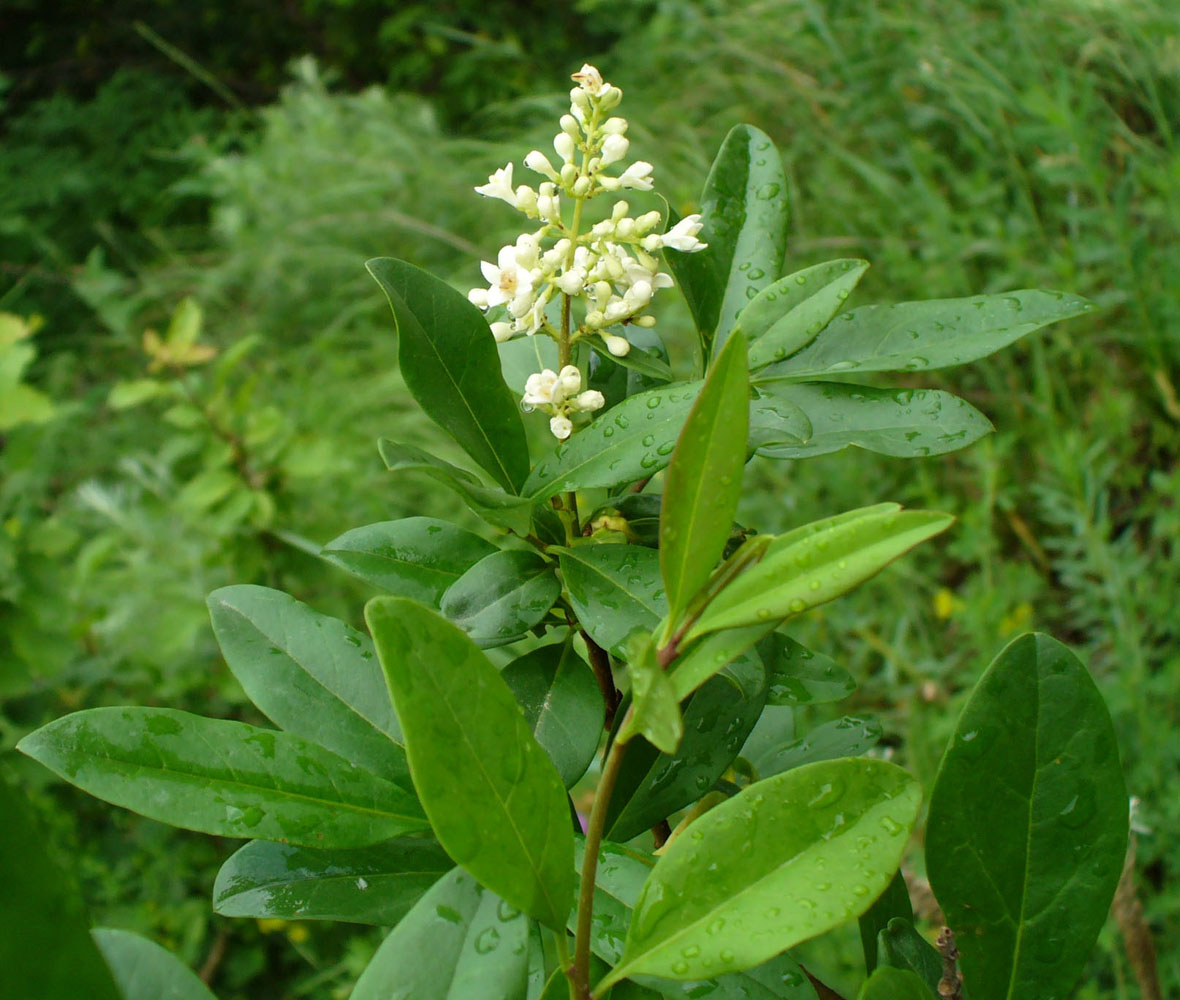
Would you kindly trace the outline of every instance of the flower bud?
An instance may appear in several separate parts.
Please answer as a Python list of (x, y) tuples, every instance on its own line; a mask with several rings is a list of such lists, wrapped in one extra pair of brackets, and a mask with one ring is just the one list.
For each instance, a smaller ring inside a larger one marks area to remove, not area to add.
[(603, 336), (608, 351), (613, 355), (619, 357), (626, 356), (629, 352), (631, 348), (630, 342), (621, 336), (611, 335), (608, 334)]
[(616, 221), (626, 216), (629, 209), (629, 204), (624, 200), (619, 200), (614, 206), (612, 210), (612, 218)]
[(555, 283), (562, 292), (567, 295), (574, 296), (578, 295), (583, 291), (585, 277), (584, 272), (580, 269), (575, 269), (564, 273), (555, 280)]
[(506, 322), (496, 322), (491, 324), (490, 328), (494, 338), (497, 343), (501, 343), (511, 338), (513, 334), (513, 325)]
[(632, 318), (632, 323), (638, 326), (646, 328), (651, 328), (655, 326), (657, 322), (656, 317), (648, 314)]
[(638, 233), (648, 233), (652, 228), (660, 223), (662, 216), (659, 211), (654, 210), (645, 213), (636, 219), (636, 228)]
[(577, 119), (572, 114), (565, 114), (560, 117), (559, 124), (562, 130), (576, 139), (580, 132), (580, 127)]
[(552, 434), (560, 440), (565, 440), (572, 434), (572, 423), (569, 418), (563, 415), (558, 415), (551, 418), (549, 426)]
[(619, 88), (610, 84), (601, 95), (599, 99), (599, 107), (603, 110), (608, 110), (618, 105), (622, 99), (622, 90)]
[(627, 120), (621, 117), (611, 117), (604, 122), (600, 127), (601, 132), (608, 135), (622, 135), (627, 131), (628, 125)]
[(531, 217), (535, 217), (537, 213), (537, 191), (526, 185), (521, 185), (516, 190), (514, 198), (514, 206), (519, 210)]
[(580, 371), (575, 365), (565, 365), (558, 374), (557, 387), (553, 397), (555, 403), (575, 395), (581, 391), (582, 383), (582, 376)]
[(605, 399), (602, 393), (597, 390), (588, 390), (581, 393), (572, 401), (574, 408), (580, 411), (592, 411), (602, 408), (605, 404)]
[(562, 167), (559, 175), (562, 184), (567, 187), (573, 184), (578, 175), (578, 169), (576, 165), (572, 163), (565, 163)]
[(592, 329), (597, 329), (604, 325), (605, 319), (603, 312), (600, 310), (592, 310), (585, 315), (583, 322), (586, 327)]
[(553, 144), (554, 148), (557, 153), (565, 163), (569, 163), (574, 159), (575, 151), (575, 145), (573, 137), (564, 131), (559, 133), (554, 137)]
[(624, 218), (619, 220), (616, 226), (616, 234), (621, 239), (628, 239), (634, 235), (635, 225), (635, 220), (628, 218)]
[(580, 176), (574, 182), (572, 188), (573, 194), (578, 197), (584, 197), (589, 191), (591, 184), (590, 178), (585, 176)]
[(474, 305), (481, 309), (487, 309), (489, 305), (488, 300), (488, 289), (484, 288), (473, 288), (468, 293), (468, 300)]
[(621, 160), (626, 154), (629, 148), (629, 141), (622, 135), (613, 134), (607, 136), (602, 146), (601, 165), (606, 166)]
[(524, 163), (527, 168), (552, 179), (556, 179), (557, 175), (552, 165), (546, 156), (539, 150), (532, 150), (525, 156)]

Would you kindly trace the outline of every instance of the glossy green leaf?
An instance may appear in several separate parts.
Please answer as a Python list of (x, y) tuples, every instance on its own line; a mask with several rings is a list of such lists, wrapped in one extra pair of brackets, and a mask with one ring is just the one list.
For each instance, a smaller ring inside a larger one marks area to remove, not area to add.
[(327, 560), (376, 587), (395, 596), (407, 597), (436, 608), (443, 592), (477, 561), (497, 550), (493, 544), (475, 534), (449, 522), (428, 517), (411, 517), (393, 521), (380, 522), (350, 530), (325, 545), (321, 553)]
[(963, 712), (942, 763), (931, 796), (926, 841), (927, 868), (931, 885), (956, 936), (965, 978), (974, 1000), (1038, 996), (1046, 999), (1069, 997), (1105, 920), (1122, 869), (1128, 833), (1127, 796), (1110, 715), (1089, 673), (1069, 649), (1046, 635), (1026, 634), (1011, 642), (984, 673)]
[(120, 993), (89, 932), (90, 920), (78, 888), (62, 863), (50, 856), (47, 833), (36, 824), (26, 795), (17, 793), (5, 779), (5, 771), (0, 770), (0, 814), (3, 818), (3, 832), (0, 836), (0, 992), (16, 999), (82, 997), (88, 1000), (120, 1000)]
[(438, 881), (386, 938), (362, 974), (349, 998), (355, 1000), (523, 1000), (528, 996), (530, 925), (525, 915), (483, 888), (468, 874), (458, 868)]
[(766, 288), (741, 311), (737, 325), (750, 338), (749, 367), (753, 371), (775, 361), (783, 360), (808, 344), (819, 334), (843, 305), (869, 266), (868, 262), (855, 259), (841, 259), (815, 265), (781, 278)]
[(842, 760), (818, 763), (760, 781), (700, 817), (669, 846), (650, 875), (636, 905), (623, 956), (608, 982), (641, 973), (681, 979), (756, 966), (778, 953), (860, 914), (885, 887), (896, 869), (921, 801), (917, 784), (897, 766), (877, 760)]
[(878, 935), (886, 929), (891, 920), (899, 918), (912, 923), (914, 915), (908, 889), (903, 874), (899, 869), (880, 897), (859, 917), (858, 922), (866, 970), (870, 976), (879, 964)]
[(430, 610), (405, 599), (381, 597), (367, 603), (366, 616), (404, 732), (413, 781), (439, 841), (455, 861), (513, 905), (551, 926), (562, 927), (573, 896), (572, 834), (565, 790), (560, 775), (535, 739), (513, 695), (497, 670), (462, 631)]
[(768, 705), (794, 705), (840, 701), (856, 690), (857, 684), (852, 676), (828, 657), (811, 651), (783, 633), (773, 632), (759, 643), (758, 650), (768, 672), (769, 682)]
[(752, 394), (749, 405), (749, 450), (772, 449), (777, 446), (801, 446), (809, 440), (814, 430), (806, 413), (783, 392), (767, 392), (767, 383), (758, 385)]
[(860, 756), (875, 746), (882, 736), (882, 727), (877, 720), (848, 716), (816, 726), (803, 737), (771, 749), (749, 761), (760, 776), (765, 777), (818, 761)]
[(1049, 291), (1023, 290), (998, 295), (865, 306), (849, 311), (832, 322), (812, 343), (785, 360), (761, 371), (758, 378), (804, 380), (838, 372), (916, 371), (944, 368), (977, 360), (1046, 325), (1088, 312), (1093, 305), (1078, 296)]
[(360, 847), (428, 827), (414, 795), (325, 749), (287, 733), (268, 730), (233, 721), (208, 719), (171, 709), (112, 707), (80, 711), (59, 719), (25, 737), (17, 747), (77, 787), (101, 799), (172, 825), (221, 836), (285, 841), (305, 846)]
[(690, 601), (707, 582), (728, 541), (740, 496), (748, 433), (749, 395), (745, 335), (736, 331), (718, 355), (687, 418), (666, 472), (660, 526), (660, 565), (669, 604), (669, 627), (676, 626)]
[(694, 803), (707, 793), (732, 763), (758, 719), (765, 701), (765, 671), (756, 655), (746, 654), (736, 659), (697, 690), (683, 708), (683, 736), (674, 754), (658, 753), (653, 747), (638, 742), (628, 748), (607, 813), (607, 833), (612, 839), (626, 842), (682, 808)]
[(589, 426), (559, 445), (548, 455), (541, 457), (521, 492), (535, 502), (546, 499), (557, 493), (597, 487), (610, 487), (650, 477), (667, 465), (684, 421), (700, 389), (700, 382), (682, 382), (636, 394), (601, 415)]
[(393, 472), (416, 471), (424, 473), (458, 494), (472, 510), (489, 523), (523, 535), (527, 533), (530, 521), (531, 502), (493, 487), (486, 487), (471, 473), (435, 457), (411, 445), (382, 439), (379, 443), (380, 454), (388, 469)]
[(406, 837), (363, 848), (344, 850), (317, 850), (257, 840), (240, 848), (220, 867), (213, 890), (213, 909), (224, 916), (313, 920), (334, 920), (393, 927), (437, 880), (454, 866), (440, 846), (427, 839)]
[(125, 1000), (215, 1000), (214, 995), (194, 972), (169, 951), (152, 941), (130, 931), (108, 928), (96, 928), (91, 933), (106, 961)]
[(950, 515), (924, 511), (902, 511), (894, 505), (878, 505), (815, 522), (776, 538), (767, 549), (761, 561), (742, 574), (713, 599), (686, 638), (690, 640), (712, 631), (797, 615), (853, 589), (914, 546), (946, 529), (954, 521)]
[(653, 631), (667, 613), (667, 602), (659, 570), (659, 557), (656, 550), (642, 546), (609, 543), (583, 545), (557, 550), (562, 575), (570, 602), (582, 626), (594, 641), (604, 649), (612, 650), (635, 630)]
[(943, 972), (943, 961), (936, 949), (914, 928), (911, 918), (894, 917), (879, 934), (878, 948), (882, 965), (908, 970), (916, 974), (934, 996), (938, 996), (938, 988)]
[(857, 1000), (935, 1000), (921, 979), (911, 971), (888, 967), (884, 967), (877, 970), (865, 983), (857, 996)]
[[(625, 356), (603, 355), (604, 359), (613, 364), (658, 383), (669, 382), (673, 379), (673, 373), (667, 362), (656, 354), (644, 350), (634, 344)], [(631, 339), (630, 332), (627, 339)]]
[(554, 371), (559, 370), (557, 342), (547, 336), (527, 336), (514, 338), (498, 345), (502, 372), (505, 382), (515, 397), (523, 396), (526, 382), (529, 376), (547, 369)]
[(886, 389), (834, 382), (779, 382), (759, 385), (760, 406), (796, 406), (806, 417), (812, 432), (803, 442), (759, 443), (758, 453), (766, 457), (784, 459), (810, 458), (852, 446), (895, 457), (922, 457), (942, 454), (966, 447), (994, 429), (986, 416), (962, 399), (942, 390), (916, 389)]
[(657, 330), (630, 325), (625, 336), (631, 344), (631, 351), (620, 359), (604, 350), (589, 350), (587, 387), (601, 391), (604, 395), (608, 409), (632, 395), (661, 386), (672, 380), (673, 376), (668, 363), (668, 351)]
[(423, 410), (458, 441), (468, 454), (504, 488), (516, 492), (529, 474), (529, 455), (518, 404), (501, 377), (497, 346), (483, 315), (463, 295), (428, 272), (391, 257), (369, 260), (365, 266), (385, 291), (396, 318), (399, 340), (399, 366), (408, 388)]
[(674, 754), (683, 734), (683, 720), (673, 684), (658, 662), (652, 635), (639, 632), (624, 643), (624, 653), (630, 685), (631, 703), (616, 737), (618, 741), (625, 742), (640, 734), (654, 747), (666, 754)]
[(601, 691), (591, 669), (575, 650), (571, 641), (541, 647), (514, 660), (502, 670), (501, 675), (520, 705), (537, 741), (550, 757), (567, 788), (572, 787), (585, 773), (597, 750), (603, 726), (605, 707)]
[(658, 493), (628, 493), (609, 498), (588, 518), (589, 524), (605, 514), (621, 516), (627, 523), (626, 531), (632, 543), (654, 547), (658, 544), (658, 531), (660, 511), (662, 504), (662, 495)]
[(779, 277), (785, 252), (788, 216), (787, 184), (781, 158), (769, 137), (754, 126), (736, 125), (726, 136), (709, 173), (700, 200), (702, 227), (698, 237), (708, 248), (691, 254), (665, 250), (665, 257), (683, 293), (706, 346), (719, 351), (741, 311), (750, 300)]
[(730, 629), (710, 634), (694, 643), (674, 661), (670, 670), (670, 675), (678, 700), (682, 700), (752, 647), (777, 623), (771, 622), (737, 629)]
[(479, 646), (486, 647), (500, 645), (517, 639), (542, 620), (561, 592), (561, 586), (553, 572), (553, 565), (533, 550), (499, 550), (485, 557), (473, 566), (446, 591), (441, 600), (442, 613), (464, 630)]
[(409, 775), (399, 729), (369, 637), (338, 620), (319, 614), (283, 592), (259, 586), (245, 585), (221, 588), (207, 598), (213, 627), (226, 661), (248, 695), (268, 718), (286, 731), (313, 742), (382, 777), (403, 782)]

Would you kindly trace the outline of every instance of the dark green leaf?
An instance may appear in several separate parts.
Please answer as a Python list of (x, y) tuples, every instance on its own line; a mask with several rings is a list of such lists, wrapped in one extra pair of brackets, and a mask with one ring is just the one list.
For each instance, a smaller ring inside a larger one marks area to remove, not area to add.
[(760, 407), (797, 407), (807, 418), (812, 433), (803, 442), (759, 443), (758, 454), (771, 458), (794, 459), (814, 457), (852, 446), (895, 457), (925, 457), (962, 449), (995, 429), (986, 417), (963, 399), (941, 390), (915, 389), (885, 389), (841, 383), (818, 382), (800, 383), (781, 382), (759, 385)]
[(942, 958), (932, 945), (914, 929), (911, 914), (910, 918), (894, 917), (879, 934), (879, 950), (882, 965), (908, 970), (918, 975), (934, 996), (938, 996), (938, 988), (943, 972)]
[(641, 973), (677, 979), (695, 978), (719, 970), (750, 968), (861, 913), (884, 888), (895, 871), (922, 798), (917, 784), (897, 766), (876, 760), (841, 760), (815, 764), (755, 783), (703, 815), (669, 845), (651, 873), (637, 902), (623, 955), (608, 982)]
[(423, 410), (458, 441), (468, 454), (504, 488), (516, 492), (529, 474), (529, 455), (518, 404), (499, 375), (500, 361), (496, 343), (483, 316), (463, 295), (424, 270), (391, 258), (376, 258), (365, 264), (387, 295), (395, 316), (399, 337), (399, 366), (408, 387)]
[(563, 927), (574, 892), (572, 855), (573, 845), (566, 794), (561, 778), (532, 734), (518, 704), (498, 671), (462, 631), (430, 610), (405, 599), (380, 597), (368, 602), (366, 616), (403, 728), (413, 780), (438, 839), (454, 860), (511, 903), (553, 927)]
[(867, 980), (857, 996), (857, 1000), (935, 1000), (920, 978), (911, 971), (887, 967), (879, 969)]
[(120, 1000), (120, 994), (89, 932), (90, 921), (79, 890), (69, 875), (48, 853), (49, 837), (35, 823), (26, 796), (15, 793), (0, 771), (0, 814), (3, 818), (3, 832), (0, 836), (0, 971), (0, 994), (15, 999), (84, 997), (88, 1000)]
[(801, 446), (810, 439), (813, 429), (806, 413), (784, 393), (768, 393), (766, 384), (760, 384), (753, 393), (749, 405), (749, 450), (772, 449), (776, 446)]
[(669, 604), (669, 630), (675, 627), (693, 597), (706, 584), (728, 541), (740, 497), (748, 434), (749, 396), (745, 335), (737, 330), (718, 355), (685, 422), (666, 473), (660, 527), (660, 565)]
[(360, 847), (428, 826), (412, 794), (322, 748), (290, 734), (262, 729), (234, 721), (207, 719), (170, 709), (113, 707), (75, 712), (26, 736), (17, 747), (76, 786), (104, 800), (174, 826), (222, 836), (279, 840), (307, 846)]
[(627, 493), (610, 498), (601, 505), (591, 516), (590, 522), (605, 514), (615, 514), (627, 521), (626, 531), (631, 542), (654, 547), (658, 545), (658, 533), (660, 510), (662, 503), (662, 494), (645, 493)]
[(1123, 866), (1128, 830), (1127, 798), (1110, 715), (1084, 665), (1064, 646), (1044, 634), (1028, 634), (1011, 642), (983, 675), (962, 714), (931, 793), (926, 843), (927, 868), (931, 885), (955, 933), (973, 1000), (1069, 995), (1086, 962), (1108, 911)]
[(765, 777), (818, 761), (860, 756), (877, 744), (882, 734), (882, 728), (876, 720), (847, 716), (816, 727), (804, 737), (767, 751), (750, 762), (760, 776)]
[(441, 602), (441, 611), (482, 647), (501, 645), (519, 638), (542, 620), (561, 592), (561, 586), (554, 574), (552, 564), (532, 550), (500, 550), (488, 555), (473, 566), (445, 592)]
[(294, 735), (312, 741), (385, 778), (401, 782), (409, 776), (400, 731), (370, 639), (343, 622), (319, 614), (283, 592), (253, 585), (225, 587), (209, 595), (208, 604), (215, 632), (224, 657), (249, 697), (274, 723)]
[(1087, 312), (1093, 305), (1078, 296), (1040, 290), (1021, 290), (1004, 294), (866, 306), (847, 312), (830, 324), (811, 344), (785, 360), (761, 371), (758, 379), (806, 380), (837, 372), (917, 371), (942, 368), (966, 363), (988, 355), (1043, 326)]
[(623, 645), (630, 683), (631, 705), (615, 738), (623, 743), (640, 734), (654, 747), (666, 754), (674, 754), (683, 734), (683, 722), (674, 687), (657, 660), (655, 644), (651, 635), (638, 631)]
[(427, 517), (412, 517), (394, 521), (380, 522), (351, 530), (323, 546), (323, 556), (331, 562), (378, 588), (396, 596), (407, 597), (437, 608), (443, 592), (477, 561), (497, 550), (494, 545), (477, 535), (449, 522)]
[(650, 477), (668, 464), (681, 427), (700, 389), (700, 382), (686, 383), (681, 382), (633, 395), (599, 417), (590, 425), (540, 459), (522, 490), (533, 502), (541, 501), (557, 493), (597, 487), (610, 487)]
[(518, 701), (537, 741), (548, 754), (567, 788), (571, 787), (582, 777), (596, 753), (603, 725), (605, 709), (601, 691), (591, 669), (574, 650), (572, 641), (540, 647), (506, 665), (501, 674)]
[(582, 626), (594, 641), (604, 649), (612, 650), (635, 630), (653, 631), (667, 613), (667, 604), (659, 569), (659, 557), (655, 550), (643, 546), (612, 544), (587, 544), (559, 550), (559, 563), (570, 602)]
[(112, 972), (125, 1000), (215, 1000), (214, 996), (197, 975), (169, 951), (150, 940), (130, 931), (107, 928), (96, 928), (91, 933)]
[(784, 634), (775, 631), (759, 643), (758, 651), (767, 669), (769, 678), (768, 705), (794, 705), (838, 701), (851, 694), (858, 686), (850, 674), (825, 655), (813, 652)]
[(899, 918), (911, 922), (914, 916), (909, 894), (903, 874), (900, 869), (894, 876), (888, 887), (867, 911), (861, 915), (858, 921), (863, 953), (865, 958), (866, 973), (871, 975), (878, 965), (878, 935), (885, 930), (891, 919)]
[(672, 379), (667, 350), (660, 335), (653, 329), (631, 326), (625, 335), (632, 346), (630, 353), (621, 359), (605, 351), (589, 350), (588, 387), (602, 391), (606, 400), (606, 408), (611, 408), (629, 396), (663, 385)]
[(667, 250), (664, 255), (682, 290), (706, 346), (719, 350), (743, 307), (780, 275), (785, 251), (788, 216), (787, 185), (781, 157), (768, 136), (751, 125), (737, 125), (730, 131), (717, 154), (701, 196), (702, 228), (697, 238), (708, 245), (707, 249), (690, 254)]
[[(657, 354), (647, 352), (633, 342), (631, 348), (625, 356), (617, 356), (602, 352), (599, 356), (611, 363), (644, 377), (648, 380), (660, 383), (670, 382), (674, 376), (666, 360)], [(627, 340), (634, 340), (630, 330), (627, 336)]]
[(843, 259), (818, 264), (782, 278), (766, 288), (742, 310), (737, 323), (750, 340), (749, 367), (753, 371), (775, 361), (783, 360), (811, 342), (830, 321), (846, 300), (869, 266), (865, 260)]
[(526, 1000), (529, 984), (530, 923), (523, 914), (481, 887), (466, 873), (457, 869), (438, 881), (382, 943), (350, 994), (350, 1000)]
[(221, 866), (213, 890), (214, 910), (224, 916), (339, 921), (394, 926), (437, 879), (453, 867), (453, 862), (437, 844), (422, 838), (402, 838), (368, 847), (348, 850), (316, 850), (256, 840), (242, 847)]

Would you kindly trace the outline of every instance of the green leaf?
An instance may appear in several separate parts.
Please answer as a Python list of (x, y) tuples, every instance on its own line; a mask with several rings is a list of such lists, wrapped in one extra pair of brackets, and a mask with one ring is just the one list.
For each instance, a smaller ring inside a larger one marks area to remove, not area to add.
[(563, 927), (574, 892), (572, 855), (573, 843), (566, 793), (561, 778), (532, 734), (518, 704), (498, 671), (462, 631), (430, 610), (405, 599), (381, 597), (367, 603), (366, 616), (403, 728), (413, 781), (439, 841), (455, 861), (507, 901), (553, 927)]
[[(4, 995), (16, 998), (64, 998), (83, 997), (87, 1000), (120, 1000), (120, 994), (89, 933), (89, 919), (80, 892), (66, 869), (48, 854), (49, 837), (35, 822), (26, 794), (17, 794), (0, 771), (0, 814), (3, 818), (3, 833), (0, 837), (0, 966)], [(0, 313), (0, 334), (4, 333), (5, 314)]]
[(572, 641), (542, 647), (514, 660), (502, 670), (501, 675), (520, 705), (537, 741), (550, 757), (567, 788), (571, 788), (585, 773), (597, 750), (605, 713), (602, 693), (591, 669), (574, 650)]
[(719, 353), (688, 416), (666, 472), (660, 526), (660, 565), (669, 604), (669, 634), (679, 621), (690, 601), (708, 580), (728, 541), (740, 496), (748, 433), (749, 397), (745, 336), (738, 330)]
[(667, 603), (659, 569), (659, 557), (656, 550), (642, 546), (610, 543), (581, 545), (556, 550), (567, 594), (581, 625), (595, 642), (604, 649), (613, 650), (635, 630), (653, 631), (667, 613)]
[(215, 1000), (214, 995), (194, 972), (169, 951), (150, 940), (129, 931), (110, 928), (95, 928), (91, 933), (112, 972), (125, 1000)]
[(805, 441), (759, 444), (758, 455), (781, 459), (800, 459), (826, 454), (851, 446), (894, 457), (922, 457), (942, 454), (966, 447), (994, 429), (986, 416), (962, 399), (942, 390), (916, 389), (886, 389), (842, 383), (819, 382), (759, 384), (760, 406), (795, 406), (806, 416), (812, 432)]
[[(602, 358), (614, 365), (635, 373), (649, 380), (663, 383), (673, 381), (673, 372), (667, 362), (656, 353), (646, 351), (632, 342), (631, 348), (625, 356), (616, 356), (604, 351), (598, 354)], [(633, 337), (628, 331), (628, 341)]]
[(855, 259), (841, 259), (818, 264), (782, 278), (767, 287), (741, 311), (737, 325), (750, 338), (749, 367), (753, 371), (775, 361), (783, 360), (811, 342), (838, 312), (869, 266), (868, 262)]
[(681, 427), (700, 389), (700, 383), (682, 382), (636, 394), (600, 416), (589, 426), (559, 445), (548, 455), (540, 459), (522, 490), (523, 494), (535, 502), (547, 499), (557, 493), (597, 487), (609, 487), (651, 477), (668, 463)]
[(340, 621), (317, 613), (285, 593), (260, 586), (244, 585), (221, 588), (209, 595), (208, 604), (215, 634), (226, 661), (248, 696), (270, 720), (288, 732), (326, 748), (380, 776), (407, 784), (408, 770), (401, 735), (369, 637)]
[(749, 402), (749, 450), (772, 449), (776, 446), (803, 446), (810, 438), (814, 430), (806, 413), (784, 393), (774, 393), (766, 391), (766, 384), (760, 383), (755, 389)]
[(427, 517), (412, 517), (393, 521), (381, 522), (350, 530), (324, 546), (322, 553), (327, 560), (378, 588), (393, 595), (410, 598), (436, 608), (444, 591), (478, 560), (496, 551), (495, 545), (477, 535), (449, 522)]
[(438, 881), (383, 942), (355, 985), (349, 1000), (390, 1000), (395, 997), (416, 1000), (525, 1000), (528, 995), (530, 923), (519, 911), (479, 886), (466, 872), (456, 869)]
[(482, 647), (501, 645), (519, 638), (542, 620), (561, 592), (561, 586), (553, 572), (552, 564), (535, 552), (526, 550), (499, 550), (483, 558), (460, 577), (444, 594), (441, 601), (441, 611)]
[(533, 336), (514, 338), (497, 345), (504, 380), (515, 397), (523, 396), (526, 382), (529, 376), (547, 369), (554, 371), (559, 369), (559, 356), (557, 344), (550, 336)]
[(921, 803), (917, 784), (897, 766), (876, 760), (840, 760), (810, 765), (754, 784), (697, 819), (689, 829), (671, 843), (651, 873), (637, 902), (623, 956), (606, 982), (642, 973), (677, 979), (695, 978), (721, 970), (747, 969), (862, 912), (890, 881)]
[(399, 365), (409, 390), (425, 412), (459, 442), (472, 458), (504, 488), (516, 493), (529, 474), (529, 454), (518, 403), (499, 375), (500, 361), (496, 343), (482, 314), (463, 295), (429, 273), (400, 260), (377, 257), (365, 265), (387, 295), (395, 316), (399, 338)]
[(1023, 290), (998, 295), (865, 306), (847, 312), (830, 324), (811, 344), (785, 360), (761, 371), (759, 380), (779, 379), (806, 380), (837, 372), (919, 371), (950, 367), (983, 358), (1043, 326), (1090, 311), (1092, 304), (1077, 296), (1051, 291)]
[(623, 841), (631, 839), (705, 795), (733, 762), (759, 717), (765, 701), (765, 672), (757, 655), (747, 654), (738, 658), (700, 687), (683, 707), (684, 735), (674, 754), (659, 753), (646, 744), (631, 745), (625, 757), (607, 813), (607, 833), (611, 839)]
[(860, 916), (858, 921), (863, 953), (865, 958), (866, 973), (871, 975), (878, 965), (879, 948), (878, 943), (878, 935), (886, 929), (890, 921), (897, 918), (912, 922), (914, 916), (908, 889), (902, 872), (899, 870), (894, 876), (888, 887), (866, 912)]
[(649, 743), (666, 754), (674, 754), (683, 734), (683, 722), (674, 687), (657, 660), (655, 644), (651, 635), (639, 632), (625, 643), (625, 656), (631, 688), (631, 705), (616, 736), (618, 742), (626, 742), (636, 735), (643, 735)]
[(162, 396), (172, 395), (174, 389), (168, 384), (152, 377), (118, 381), (112, 386), (107, 399), (107, 405), (115, 410), (130, 409)]
[(736, 629), (728, 629), (708, 635), (696, 642), (674, 661), (670, 675), (678, 700), (682, 700), (752, 647), (777, 623), (772, 622)]
[(25, 737), (17, 748), (89, 794), (165, 823), (220, 836), (281, 840), (305, 846), (346, 847), (362, 846), (427, 828), (418, 804), (410, 793), (318, 746), (292, 735), (225, 720), (212, 720), (169, 709), (112, 707), (80, 711), (59, 719)]
[(938, 996), (938, 988), (943, 972), (943, 963), (940, 954), (913, 928), (912, 915), (908, 918), (898, 917), (891, 919), (879, 935), (879, 949), (883, 965), (911, 971), (919, 977), (934, 996)]
[(707, 249), (690, 254), (665, 250), (665, 257), (682, 290), (706, 347), (718, 352), (743, 307), (780, 275), (785, 251), (788, 216), (787, 183), (780, 156), (769, 137), (755, 127), (743, 124), (734, 127), (725, 138), (709, 173), (700, 201), (702, 228), (697, 238), (708, 245)]
[(773, 632), (759, 643), (758, 650), (768, 672), (769, 682), (768, 705), (793, 705), (839, 701), (856, 691), (857, 684), (852, 676), (828, 657), (809, 650), (785, 634)]
[(760, 776), (766, 777), (818, 761), (860, 756), (875, 746), (882, 736), (882, 727), (876, 720), (847, 716), (817, 726), (804, 737), (767, 751), (749, 761)]
[(1127, 796), (1110, 715), (1087, 670), (1069, 649), (1048, 636), (1028, 633), (1009, 644), (985, 672), (964, 709), (942, 763), (931, 795), (926, 842), (927, 869), (932, 887), (955, 934), (973, 1000), (1041, 996), (1068, 996), (1082, 971), (1107, 914), (1123, 866), (1128, 832)]
[(369, 847), (347, 850), (316, 850), (256, 840), (242, 847), (220, 867), (213, 890), (213, 909), (224, 916), (313, 920), (333, 920), (393, 927), (437, 880), (454, 865), (439, 845), (421, 838), (401, 838)]
[(888, 967), (879, 969), (867, 980), (857, 996), (857, 1000), (934, 1000), (933, 996), (926, 987), (921, 978), (911, 971)]
[(482, 485), (474, 475), (410, 445), (383, 439), (378, 443), (381, 456), (389, 471), (420, 471), (446, 486), (460, 496), (474, 512), (489, 523), (521, 535), (526, 534), (529, 528), (531, 502), (500, 490)]
[(902, 511), (895, 505), (883, 504), (854, 511), (812, 523), (774, 539), (759, 562), (734, 580), (713, 599), (685, 639), (692, 640), (708, 632), (794, 616), (846, 593), (872, 576), (914, 546), (946, 529), (954, 521), (950, 515), (924, 511)]

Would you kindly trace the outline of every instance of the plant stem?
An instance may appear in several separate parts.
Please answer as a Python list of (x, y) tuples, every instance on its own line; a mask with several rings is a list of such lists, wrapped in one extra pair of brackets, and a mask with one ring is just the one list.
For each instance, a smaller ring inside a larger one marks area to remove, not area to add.
[(590, 663), (603, 695), (606, 708), (604, 726), (609, 731), (613, 726), (614, 717), (619, 703), (619, 696), (616, 690), (607, 652), (592, 639), (583, 628), (582, 635), (586, 645)]
[(573, 970), (567, 943), (565, 931), (554, 931), (555, 944), (558, 955), (559, 964), (568, 981), (570, 1000), (582, 1000), (573, 975)]
[(628, 744), (615, 739), (608, 751), (587, 827), (578, 900), (574, 960), (572, 975), (581, 993), (580, 1000), (589, 1000), (589, 974), (590, 936), (598, 859), (605, 826), (606, 813)]

